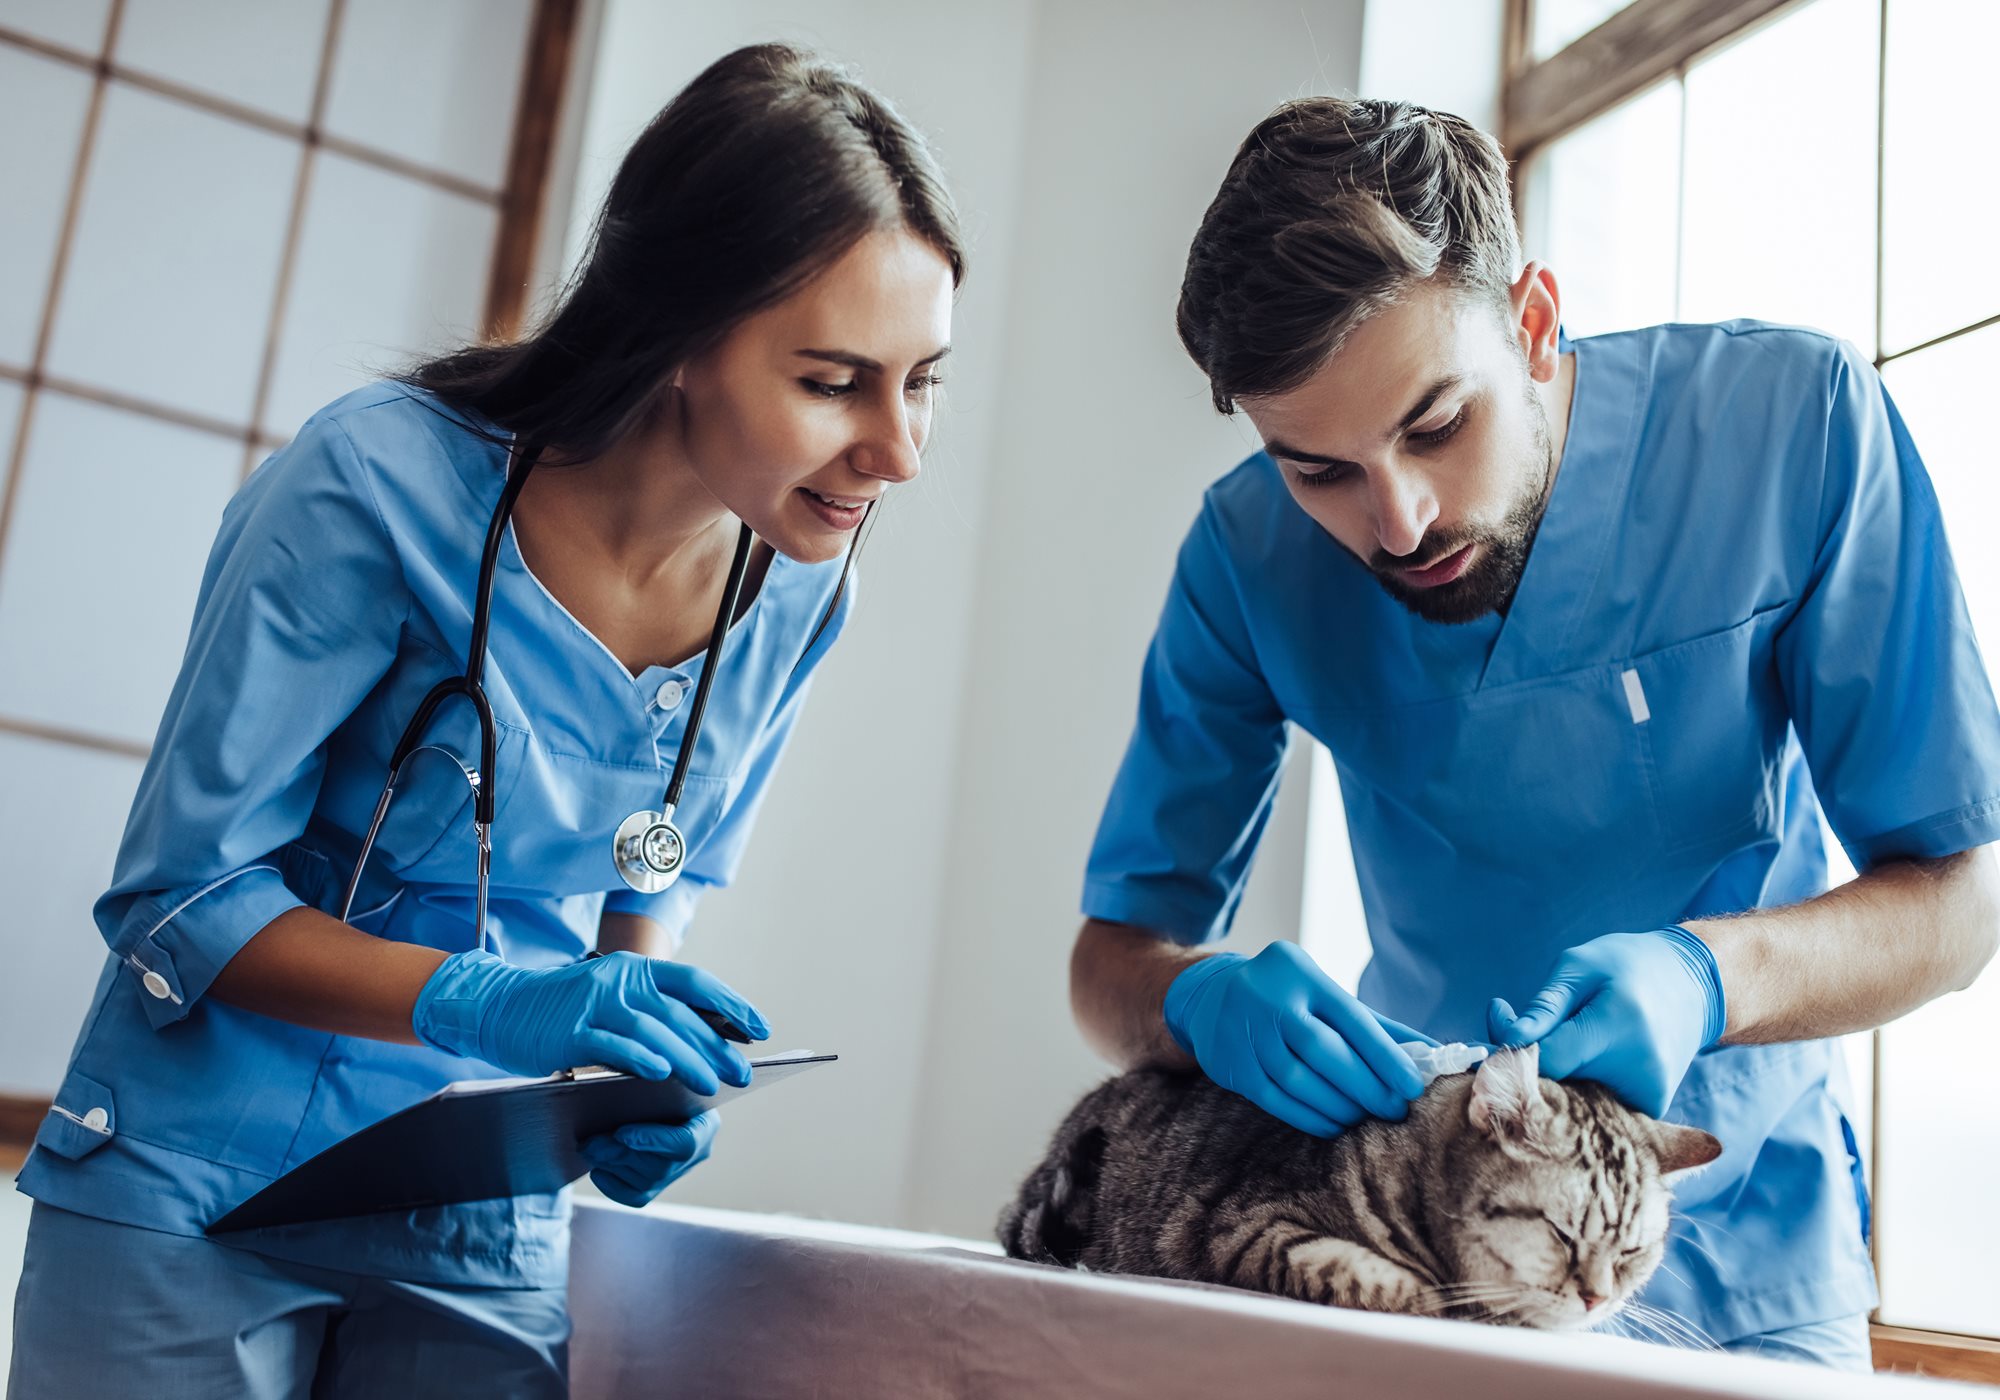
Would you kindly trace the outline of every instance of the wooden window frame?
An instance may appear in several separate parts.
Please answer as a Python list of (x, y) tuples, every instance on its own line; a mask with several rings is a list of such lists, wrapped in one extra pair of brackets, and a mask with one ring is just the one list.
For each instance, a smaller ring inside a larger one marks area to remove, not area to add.
[[(245, 476), (265, 453), (282, 444), (261, 426), (289, 291), (315, 149), (322, 148), (498, 208), (500, 213), (481, 325), (487, 339), (516, 335), (526, 314), (566, 90), (579, 40), (584, 0), (535, 0), (524, 52), (524, 68), (513, 124), (505, 183), (497, 191), (339, 137), (322, 129), (332, 61), (344, 16), (344, 0), (331, 0), (309, 114), (304, 124), (284, 120), (195, 88), (127, 68), (112, 59), (125, 1), (113, 0), (99, 48), (82, 52), (0, 25), (0, 44), (90, 72), (94, 81), (31, 361), (27, 366), (0, 365), (0, 377), (25, 389), (14, 436), (0, 442), (0, 463), (11, 467), (0, 490), (0, 548), (4, 550), (37, 396), (44, 389), (243, 442)], [(113, 80), (303, 143), (293, 196), (253, 410), (246, 423), (224, 422), (50, 375), (44, 365), (106, 91)], [(18, 1163), (52, 1104), (47, 1098), (0, 1093), (0, 1170)], [(143, 759), (151, 747), (125, 739), (61, 728), (0, 714), (0, 732)]]
[[(1504, 0), (1500, 138), (1509, 158), (1519, 216), (1526, 164), (1553, 143), (1656, 83), (1680, 76), (1709, 52), (1741, 38), (1751, 29), (1813, 0), (1636, 0), (1559, 51), (1537, 61), (1532, 52), (1532, 0)], [(1871, 1323), (1876, 1369), (2000, 1385), (2000, 1340)], [(1882, 341), (1882, 218), (1886, 60), (1878, 53), (1876, 236), (1876, 366), (2000, 322), (2000, 316), (1973, 322), (1919, 344), (1888, 352)], [(1878, 1031), (1873, 1044), (1877, 1101), (1869, 1177), (1873, 1193), (1880, 1177), (1879, 1094), (1882, 1042)], [(1886, 45), (1889, 0), (1880, 0), (1883, 49)], [(1871, 1238), (1879, 1241), (1881, 1221), (1878, 1205)]]

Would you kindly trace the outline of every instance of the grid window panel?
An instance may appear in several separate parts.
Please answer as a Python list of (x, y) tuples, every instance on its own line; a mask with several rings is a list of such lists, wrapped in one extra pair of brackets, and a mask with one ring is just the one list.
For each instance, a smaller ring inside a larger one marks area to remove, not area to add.
[(0, 499), (4, 499), (9, 474), (12, 449), (24, 398), (24, 391), (19, 385), (0, 379)]
[(14, 29), (93, 56), (101, 53), (111, 9), (111, 0), (0, 0), (0, 28)]
[(139, 759), (0, 732), (0, 781), (9, 799), (0, 805), (0, 887), (8, 890), (8, 977), (0, 982), (0, 1094), (48, 1095), (61, 1082), (75, 1030), (87, 1008), (107, 952), (90, 914), (94, 902), (110, 882), (116, 847), (143, 765)]
[(331, 0), (175, 0), (126, 0), (113, 57), (119, 64), (303, 124), (309, 116)]
[(142, 744), (151, 742), (180, 663), (203, 566), (225, 503), (239, 483), (242, 443), (44, 390), (37, 398), (12, 523), (0, 561), (0, 715)]
[(2000, 147), (2000, 110), (1993, 101), (1994, 58), (2000, 51), (2000, 4), (1944, 0), (1889, 0), (1886, 58), (1883, 342), (1891, 353), (2000, 313), (2000, 260), (1994, 256), (1995, 229), (2000, 227), (2000, 179), (1996, 179), (1996, 147)]
[(1694, 322), (1742, 317), (1815, 326), (1871, 351), (1875, 344), (1876, 103), (1879, 0), (1813, 0), (1689, 71), (1686, 80), (1686, 155), (1680, 317)]
[(233, 423), (248, 424), (265, 343), (301, 147), (298, 143), (113, 82), (108, 93), (48, 359), (52, 374)]
[(1531, 51), (1536, 60), (1549, 57), (1629, 6), (1634, 0), (1532, 0), (1531, 10), (1532, 20)]
[(325, 121), (328, 132), (496, 190), (503, 184), (531, 8), (530, 0), (430, 0), (415, 6), (404, 0), (349, 0), (343, 13)]
[(328, 401), (408, 363), (421, 350), (448, 348), (476, 337), (498, 223), (498, 213), (492, 206), (329, 153), (316, 160), (265, 425), (273, 435), (287, 436)]
[(1675, 314), (1681, 95), (1678, 81), (1658, 86), (1599, 117), (1553, 145), (1534, 162), (1528, 205), (1536, 224), (1536, 246), (1526, 249), (1527, 256), (1546, 260), (1558, 281), (1565, 329), (1573, 338), (1671, 321)]
[[(2000, 1336), (2000, 1273), (1991, 1264), (2000, 1254), (2000, 1213), (1974, 1205), (1980, 1194), (1966, 1195), (1970, 1184), (1991, 1181), (2000, 1153), (2000, 1116), (1991, 1111), (1990, 1042), (2000, 1018), (2000, 974), (1990, 969), (1971, 989), (1941, 998), (1883, 1029), (1881, 1098), (1879, 1104), (1882, 1321), (1930, 1328)], [(1987, 658), (2000, 658), (2000, 558), (1985, 542), (1993, 520), (2000, 519), (2000, 482), (1995, 481), (1985, 405), (2000, 369), (2000, 327), (1970, 334), (1889, 363), (1884, 377), (1934, 482), (1976, 635)]]
[(73, 67), (15, 48), (0, 46), (0, 171), (6, 172), (6, 195), (0, 199), (0, 361), (25, 369), (32, 361), (92, 91), (92, 77)]

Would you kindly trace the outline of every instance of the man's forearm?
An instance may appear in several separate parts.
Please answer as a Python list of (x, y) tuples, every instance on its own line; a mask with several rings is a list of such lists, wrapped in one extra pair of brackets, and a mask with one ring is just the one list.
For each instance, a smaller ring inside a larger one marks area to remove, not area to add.
[(1162, 1012), (1166, 990), (1177, 974), (1204, 955), (1140, 928), (1092, 919), (1085, 923), (1074, 945), (1070, 971), (1072, 1012), (1087, 1042), (1097, 1054), (1120, 1070), (1148, 1067), (1193, 1070), (1196, 1061), (1176, 1044), (1166, 1027)]
[(1686, 927), (1708, 943), (1716, 958), (1727, 1003), (1726, 1043), (1760, 1043), (1816, 1038), (1875, 1028), (1948, 992), (1968, 987), (1994, 953), (2000, 934), (2000, 873), (1990, 849), (1980, 848), (1937, 859), (1886, 862), (1839, 888), (1797, 905), (1687, 923)]

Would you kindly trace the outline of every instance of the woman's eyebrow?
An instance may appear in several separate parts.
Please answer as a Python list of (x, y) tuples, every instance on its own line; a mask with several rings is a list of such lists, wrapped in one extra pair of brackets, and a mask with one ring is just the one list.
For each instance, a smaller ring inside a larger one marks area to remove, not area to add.
[[(815, 359), (863, 371), (880, 373), (883, 367), (880, 363), (870, 358), (842, 350), (805, 348), (794, 352), (797, 356)], [(935, 364), (951, 353), (952, 348), (948, 343), (915, 363), (917, 368)]]

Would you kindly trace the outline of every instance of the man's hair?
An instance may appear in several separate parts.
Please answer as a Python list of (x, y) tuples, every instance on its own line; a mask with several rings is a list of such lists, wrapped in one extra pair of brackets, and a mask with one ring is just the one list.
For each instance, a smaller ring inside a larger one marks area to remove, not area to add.
[(1255, 127), (1239, 149), (1192, 242), (1176, 315), (1185, 348), (1208, 377), (1217, 410), (1233, 414), (1237, 400), (1294, 389), (1326, 362), (1355, 327), (1433, 277), (1466, 289), (1504, 297), (1521, 262), (1505, 159), (1495, 139), (1460, 118), (1402, 102), (1315, 97), (1286, 103)]

